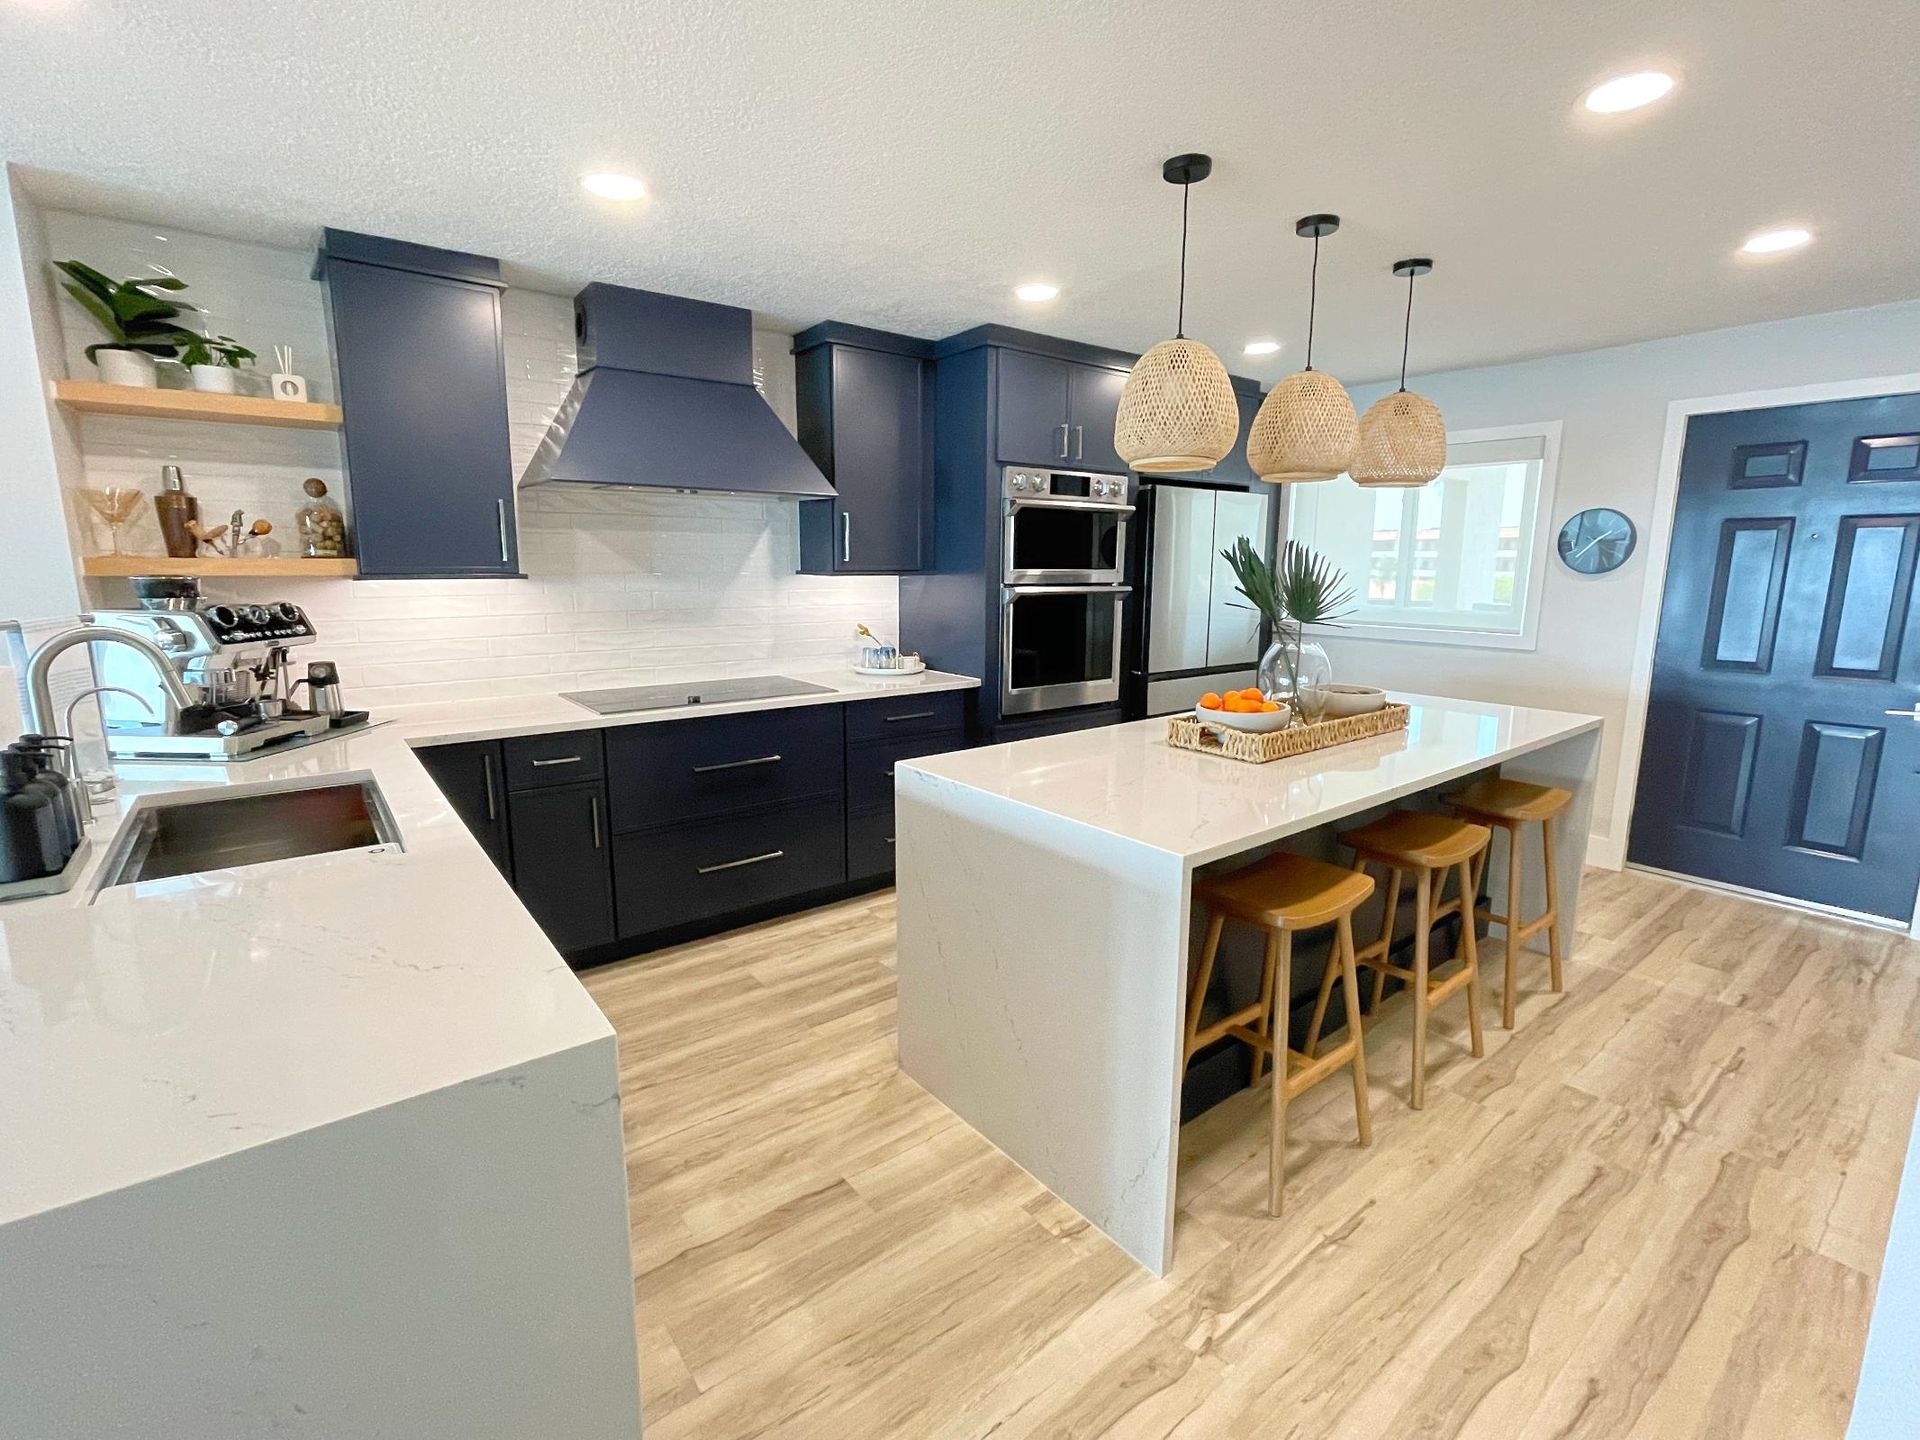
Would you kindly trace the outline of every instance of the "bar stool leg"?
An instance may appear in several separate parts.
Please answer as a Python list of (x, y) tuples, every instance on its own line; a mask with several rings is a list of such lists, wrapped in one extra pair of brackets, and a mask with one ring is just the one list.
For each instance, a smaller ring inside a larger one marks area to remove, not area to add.
[(1558, 906), (1558, 896), (1553, 843), (1553, 821), (1551, 816), (1542, 822), (1544, 864), (1543, 869), (1547, 895), (1550, 974), (1552, 990), (1557, 993), (1563, 991), (1562, 962), (1562, 937)]
[[(1465, 964), (1468, 971), (1467, 1002), (1472, 1055), (1477, 1058), (1483, 1056), (1484, 1049), (1480, 1010), (1481, 984), (1478, 964), (1477, 941), (1470, 891), (1463, 888), (1461, 900), (1462, 910), (1462, 942)], [(1461, 887), (1467, 887), (1470, 866), (1464, 862), (1456, 867)]]
[(1318, 1058), (1321, 1034), (1335, 980), (1340, 971), (1340, 957), (1337, 949), (1330, 949), (1323, 972), (1308, 1030), (1305, 1053), (1310, 1060)]
[[(1289, 1064), (1284, 1017), (1282, 1013), (1274, 1032), (1273, 1067), (1270, 1112), (1269, 1184), (1269, 1216), (1280, 1216), (1282, 1207), (1286, 1135)], [(1291, 931), (1281, 930), (1268, 943), (1278, 951), (1274, 974), (1275, 994), (1290, 994), (1292, 939)]]
[(1224, 924), (1225, 914), (1209, 910), (1208, 925), (1200, 959), (1190, 984), (1183, 1047), (1183, 1065), (1191, 1060), (1205, 996), (1214, 966)]
[[(1522, 927), (1520, 901), (1522, 890), (1522, 851), (1519, 826), (1508, 826), (1506, 830), (1509, 845), (1507, 918), (1505, 924), (1505, 962), (1502, 1007), (1502, 1027), (1509, 1030), (1515, 1027), (1515, 1002), (1520, 944), (1519, 936)], [(1490, 839), (1486, 850), (1490, 856), (1492, 844)]]
[(1414, 939), (1413, 1023), (1411, 1105), (1416, 1110), (1424, 1107), (1427, 1025), (1431, 1002), (1429, 987), (1429, 942), (1433, 896), (1431, 883), (1434, 872), (1424, 869), (1415, 872), (1416, 925)]
[(1359, 1143), (1364, 1146), (1371, 1145), (1370, 1109), (1354, 942), (1350, 912), (1340, 916), (1337, 923), (1336, 953), (1340, 969), (1347, 1021), (1354, 1052), (1350, 1065), (1352, 1076)]
[[(1403, 872), (1390, 866), (1387, 873), (1380, 958), (1383, 963), (1391, 961), (1393, 937)], [(1373, 988), (1370, 1013), (1377, 1014), (1381, 1004), (1387, 975), (1384, 969), (1376, 969), (1373, 973)]]
[[(1259, 997), (1259, 1012), (1249, 1028), (1256, 1034), (1273, 1037), (1276, 1009), (1275, 982), (1276, 978), (1277, 940), (1275, 933), (1269, 930), (1266, 940)], [(1285, 997), (1280, 997), (1279, 1023), (1280, 1039), (1274, 1052), (1276, 1075), (1284, 1075), (1283, 1059), (1285, 1052)], [(1249, 1083), (1250, 1088), (1258, 1083), (1268, 1053), (1257, 1045), (1251, 1047), (1253, 1055)]]

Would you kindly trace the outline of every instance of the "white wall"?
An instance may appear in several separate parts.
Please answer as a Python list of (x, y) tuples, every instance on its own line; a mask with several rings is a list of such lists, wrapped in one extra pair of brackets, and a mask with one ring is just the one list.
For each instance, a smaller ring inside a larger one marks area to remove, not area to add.
[[(1649, 540), (1669, 530), (1671, 513), (1653, 513), (1669, 402), (1697, 397), (1920, 371), (1920, 301), (1715, 331), (1504, 366), (1420, 376), (1410, 384), (1440, 405), (1450, 431), (1554, 420), (1563, 424), (1554, 510), (1539, 519), (1553, 534), (1570, 514), (1598, 504), (1621, 509), (1641, 528), (1641, 544), (1625, 567), (1602, 578), (1575, 575), (1550, 553), (1544, 578), (1537, 649), (1518, 652), (1323, 635), (1340, 679), (1404, 689), (1598, 713), (1606, 720), (1595, 814), (1596, 860), (1616, 865), (1625, 848), (1625, 804), (1634, 776), (1620, 773), (1639, 626), (1656, 606), (1661, 576), (1648, 570)], [(1360, 409), (1392, 387), (1375, 385), (1353, 392)]]
[[(310, 610), (323, 637), (305, 655), (337, 660), (352, 702), (377, 707), (434, 699), (553, 691), (672, 678), (830, 667), (843, 661), (857, 621), (889, 635), (897, 628), (897, 581), (889, 577), (799, 577), (795, 502), (553, 488), (519, 496), (521, 558), (528, 580), (226, 582), (208, 593), (294, 600)], [(271, 360), (273, 344), (290, 344), (313, 399), (333, 399), (322, 290), (309, 277), (313, 254), (51, 210), (44, 220), (54, 258), (78, 258), (120, 276), (162, 265), (184, 278), (210, 324)], [(161, 463), (180, 463), (207, 523), (222, 523), (234, 507), (269, 520), (290, 545), (302, 478), (317, 474), (339, 495), (344, 464), (335, 434), (86, 416), (80, 427), (85, 484), (129, 484), (157, 492)], [(511, 288), (502, 299), (514, 473), (523, 470), (576, 371), (570, 299), (565, 296)], [(756, 362), (769, 403), (794, 428), (794, 387), (788, 335), (763, 330), (755, 334)], [(91, 323), (76, 305), (61, 302), (66, 373), (87, 376)], [(150, 507), (124, 532), (127, 549), (158, 554), (163, 548)], [(98, 603), (126, 603), (124, 586), (96, 582)], [(104, 530), (90, 542), (106, 549)]]

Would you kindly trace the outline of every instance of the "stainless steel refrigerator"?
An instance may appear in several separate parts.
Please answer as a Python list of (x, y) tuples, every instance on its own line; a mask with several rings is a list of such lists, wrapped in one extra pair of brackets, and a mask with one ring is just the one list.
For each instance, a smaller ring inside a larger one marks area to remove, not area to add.
[(1138, 598), (1129, 632), (1123, 701), (1129, 719), (1165, 714), (1189, 707), (1205, 692), (1254, 685), (1263, 637), (1262, 618), (1238, 592), (1233, 572), (1220, 553), (1244, 535), (1264, 555), (1272, 556), (1274, 529), (1271, 493), (1195, 483), (1142, 480), (1136, 500), (1134, 564)]

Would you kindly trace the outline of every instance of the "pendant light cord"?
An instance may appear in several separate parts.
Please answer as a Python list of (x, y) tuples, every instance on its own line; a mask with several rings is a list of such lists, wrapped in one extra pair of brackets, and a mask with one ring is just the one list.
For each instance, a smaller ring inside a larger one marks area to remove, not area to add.
[(1404, 393), (1406, 389), (1405, 383), (1407, 367), (1408, 349), (1410, 342), (1410, 328), (1415, 274), (1408, 273), (1408, 292), (1405, 323), (1403, 330), (1403, 352), (1399, 390)]
[(1310, 296), (1309, 327), (1307, 341), (1305, 370), (1312, 371), (1312, 353), (1315, 319), (1317, 307), (1317, 276), (1318, 254), (1320, 246), (1320, 235), (1316, 232), (1313, 236), (1313, 253), (1310, 283)]
[(1183, 182), (1182, 187), (1182, 234), (1179, 279), (1179, 293), (1176, 338), (1184, 338), (1184, 296), (1187, 262), (1188, 232), (1188, 210), (1192, 182)]

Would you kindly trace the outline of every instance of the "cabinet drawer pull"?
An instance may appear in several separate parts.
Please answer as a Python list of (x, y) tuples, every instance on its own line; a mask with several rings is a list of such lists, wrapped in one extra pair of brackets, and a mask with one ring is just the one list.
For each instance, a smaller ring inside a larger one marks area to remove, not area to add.
[(496, 802), (491, 752), (483, 753), (483, 775), (486, 804), (486, 813), (489, 823), (497, 820)]
[(895, 776), (895, 767), (889, 767), (885, 773), (885, 777), (892, 780)]
[(704, 875), (762, 863), (784, 857), (784, 850), (776, 850), (770, 852), (731, 861), (698, 867), (696, 873)]
[(890, 715), (883, 717), (884, 723), (893, 723), (934, 718), (936, 712), (928, 711)]
[(885, 842), (889, 845), (895, 845), (897, 837), (890, 835), (885, 838)]
[(597, 850), (602, 848), (602, 843), (598, 804), (598, 795), (590, 796), (590, 811), (593, 846)]
[(584, 757), (577, 754), (569, 756), (548, 758), (536, 758), (531, 761), (532, 766), (539, 768), (577, 763), (581, 763)]
[(779, 753), (764, 756), (692, 767), (691, 773), (697, 775), (777, 763), (783, 758)]

